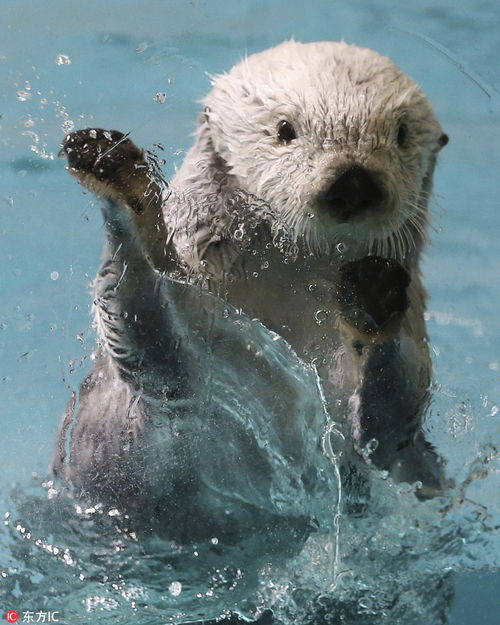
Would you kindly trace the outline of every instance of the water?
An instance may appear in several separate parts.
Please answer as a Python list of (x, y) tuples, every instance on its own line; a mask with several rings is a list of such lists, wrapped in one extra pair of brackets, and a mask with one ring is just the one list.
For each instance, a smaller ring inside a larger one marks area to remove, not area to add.
[[(499, 545), (498, 469), (500, 337), (497, 184), (500, 156), (498, 46), (499, 11), (495, 2), (426, 2), (405, 6), (387, 1), (345, 3), (315, 0), (306, 5), (280, 2), (116, 2), (73, 5), (57, 0), (46, 6), (25, 1), (3, 0), (0, 59), (2, 117), (0, 123), (2, 299), (0, 303), (2, 510), (6, 515), (0, 536), (0, 609), (59, 611), (67, 623), (101, 620), (148, 623), (181, 622), (215, 616), (225, 607), (252, 616), (270, 605), (283, 623), (314, 622), (314, 615), (332, 613), (332, 595), (346, 624), (355, 610), (366, 623), (438, 623), (449, 600), (449, 625), (493, 625), (498, 619)], [(86, 125), (130, 131), (135, 141), (162, 154), (167, 175), (182, 161), (198, 109), (196, 102), (210, 87), (205, 72), (225, 71), (244, 54), (263, 49), (292, 35), (301, 40), (345, 39), (386, 53), (424, 87), (451, 142), (441, 156), (435, 179), (435, 231), (424, 264), (425, 282), (431, 294), (427, 323), (434, 355), (435, 389), (426, 427), (457, 485), (450, 498), (423, 503), (382, 475), (374, 474), (369, 515), (337, 518), (335, 468), (332, 464), (332, 495), (325, 509), (332, 515), (329, 531), (311, 533), (304, 544), (262, 560), (256, 557), (258, 537), (237, 547), (211, 542), (216, 536), (188, 547), (133, 533), (124, 518), (101, 508), (79, 508), (77, 502), (55, 493), (46, 479), (58, 422), (69, 396), (87, 372), (95, 338), (89, 322), (88, 284), (96, 270), (103, 234), (98, 206), (71, 180), (56, 157), (60, 140), (66, 131)]]

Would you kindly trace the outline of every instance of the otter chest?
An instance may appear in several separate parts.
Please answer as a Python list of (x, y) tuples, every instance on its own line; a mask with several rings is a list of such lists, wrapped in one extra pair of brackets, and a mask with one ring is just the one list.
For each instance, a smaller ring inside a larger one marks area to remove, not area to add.
[(299, 356), (310, 362), (333, 353), (340, 344), (334, 307), (336, 268), (328, 266), (321, 269), (296, 263), (285, 264), (282, 257), (254, 267), (250, 262), (244, 269), (244, 275), (227, 283), (226, 296), (229, 303), (253, 318), (257, 318), (267, 327), (287, 340)]

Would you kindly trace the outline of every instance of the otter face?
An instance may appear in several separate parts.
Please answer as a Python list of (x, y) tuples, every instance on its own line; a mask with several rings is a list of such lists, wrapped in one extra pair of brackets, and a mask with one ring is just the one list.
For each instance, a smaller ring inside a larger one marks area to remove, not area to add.
[(387, 59), (369, 50), (341, 43), (325, 42), (305, 44), (290, 41), (246, 59), (228, 73), (215, 79), (213, 89), (206, 99), (206, 118), (213, 147), (225, 163), (237, 187), (266, 201), (314, 254), (328, 253), (332, 246), (348, 237), (362, 244), (374, 253), (401, 258), (413, 247), (418, 247), (425, 237), (427, 206), (437, 152), (446, 140), (429, 104), (417, 86)]

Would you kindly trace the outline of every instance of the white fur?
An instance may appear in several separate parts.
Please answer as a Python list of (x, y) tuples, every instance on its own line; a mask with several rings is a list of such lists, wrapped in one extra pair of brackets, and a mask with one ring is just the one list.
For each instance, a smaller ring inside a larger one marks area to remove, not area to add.
[[(304, 44), (288, 40), (279, 46), (248, 57), (228, 72), (215, 78), (212, 90), (204, 100), (205, 112), (201, 117), (196, 142), (172, 183), (173, 189), (183, 196), (182, 208), (185, 212), (185, 197), (192, 198), (199, 218), (199, 198), (213, 193), (220, 197), (221, 185), (214, 177), (214, 153), (217, 157), (219, 177), (224, 176), (222, 187), (242, 190), (268, 203), (277, 218), (284, 222), (295, 241), (303, 242), (314, 255), (328, 254), (337, 243), (346, 241), (356, 244), (355, 256), (373, 253), (403, 259), (408, 252), (420, 247), (425, 234), (428, 191), (424, 185), (434, 165), (441, 129), (426, 99), (417, 86), (388, 59), (370, 50), (343, 43), (323, 42)], [(338, 223), (333, 216), (318, 210), (316, 199), (346, 167), (355, 162), (376, 173), (388, 192), (388, 199), (380, 213), (349, 224)], [(174, 230), (178, 249), (191, 266), (203, 257), (211, 236), (203, 229), (187, 235), (182, 225), (193, 225), (193, 214), (185, 214), (180, 218), (170, 202), (166, 211), (166, 223), (175, 222)], [(277, 141), (277, 124), (285, 119), (295, 126), (298, 138), (286, 146)], [(398, 125), (403, 118), (409, 130), (408, 147), (400, 149), (396, 140)], [(218, 201), (208, 212), (224, 216), (225, 210)], [(197, 250), (190, 259), (188, 249)]]

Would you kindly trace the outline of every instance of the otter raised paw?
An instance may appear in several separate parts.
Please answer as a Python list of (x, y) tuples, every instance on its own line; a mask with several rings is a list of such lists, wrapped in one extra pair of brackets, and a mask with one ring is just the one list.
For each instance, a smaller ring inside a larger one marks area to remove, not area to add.
[(115, 130), (106, 130), (98, 128), (88, 128), (68, 134), (61, 145), (60, 155), (67, 158), (69, 172), (85, 187), (115, 204), (115, 210), (105, 210), (106, 219), (122, 220), (127, 219), (132, 220), (134, 229), (139, 237), (146, 257), (157, 267), (165, 269), (173, 264), (171, 251), (167, 254), (168, 240), (162, 213), (162, 203), (168, 194), (168, 186), (161, 176), (157, 164), (130, 140), (127, 135)]
[(125, 135), (119, 131), (90, 128), (74, 132), (66, 136), (61, 146), (61, 154), (67, 158), (68, 164), (68, 171), (78, 179), (84, 186), (101, 195), (127, 203), (136, 212), (141, 214), (144, 210), (143, 202), (147, 186), (151, 183), (147, 173), (150, 169), (144, 158), (144, 153)]

